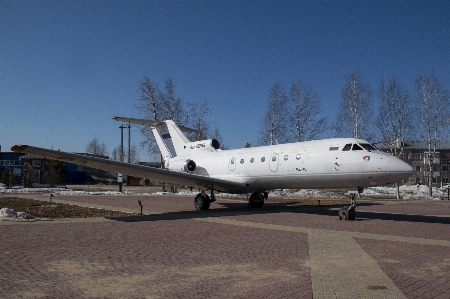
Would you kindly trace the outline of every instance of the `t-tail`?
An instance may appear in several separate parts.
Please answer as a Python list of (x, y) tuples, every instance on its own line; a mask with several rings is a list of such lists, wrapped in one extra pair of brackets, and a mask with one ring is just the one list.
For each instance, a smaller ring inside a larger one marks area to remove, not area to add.
[(191, 142), (189, 140), (183, 132), (196, 132), (195, 130), (181, 126), (176, 125), (174, 121), (170, 120), (162, 121), (147, 120), (114, 116), (113, 119), (118, 121), (148, 126), (152, 127), (152, 131), (159, 148), (164, 158), (168, 157), (173, 158), (177, 156), (188, 155), (188, 154), (202, 150), (219, 150), (219, 143), (217, 140), (213, 139)]
[(172, 158), (180, 155), (183, 150), (190, 141), (176, 124), (171, 120), (166, 120), (160, 124), (152, 127), (152, 131), (156, 140), (160, 150), (163, 157), (167, 157)]

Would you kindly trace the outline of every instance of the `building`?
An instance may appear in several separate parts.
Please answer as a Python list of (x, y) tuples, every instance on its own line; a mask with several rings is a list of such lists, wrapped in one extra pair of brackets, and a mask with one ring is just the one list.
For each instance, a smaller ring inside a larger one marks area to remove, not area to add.
[(10, 186), (20, 185), (25, 186), (48, 185), (83, 184), (85, 183), (85, 174), (82, 167), (74, 164), (61, 162), (47, 159), (39, 156), (31, 155), (27, 155), (22, 153), (10, 152), (0, 152), (0, 173), (8, 169), (11, 175)]
[(21, 153), (11, 152), (0, 152), (0, 174), (4, 172), (5, 170), (9, 169), (11, 174), (10, 179), (10, 185), (16, 185), (21, 184), (22, 172), (23, 167), (23, 163), (20, 159), (21, 157), (25, 155), (26, 154)]
[[(444, 141), (438, 142), (435, 150), (432, 149), (430, 156), (427, 142), (421, 141), (410, 141), (412, 142), (397, 141), (397, 147), (398, 151), (403, 145), (403, 153), (400, 158), (409, 164), (415, 169), (415, 173), (408, 179), (404, 183), (408, 185), (420, 184), (424, 184), (428, 185), (429, 175), (429, 163), (431, 160), (432, 172), (432, 187), (441, 187), (450, 183), (449, 179), (450, 175), (449, 168), (450, 170), (450, 141)], [(390, 152), (391, 148), (385, 143), (378, 143), (374, 145), (386, 152)]]

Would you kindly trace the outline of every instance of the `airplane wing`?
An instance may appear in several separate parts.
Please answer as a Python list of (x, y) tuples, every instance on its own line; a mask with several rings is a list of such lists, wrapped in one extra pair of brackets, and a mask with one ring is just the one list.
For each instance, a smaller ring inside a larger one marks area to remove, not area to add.
[(206, 189), (208, 190), (212, 189), (223, 192), (238, 192), (245, 189), (244, 184), (191, 174), (182, 172), (178, 172), (162, 169), (126, 163), (99, 158), (64, 152), (46, 149), (25, 145), (16, 145), (10, 148), (12, 151), (41, 156), (49, 159), (67, 162), (93, 168), (140, 177), (163, 182), (181, 185), (194, 188)]

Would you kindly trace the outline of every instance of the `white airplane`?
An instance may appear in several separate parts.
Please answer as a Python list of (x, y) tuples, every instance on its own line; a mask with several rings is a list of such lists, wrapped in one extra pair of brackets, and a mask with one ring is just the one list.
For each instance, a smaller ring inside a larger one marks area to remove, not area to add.
[[(121, 117), (114, 117), (113, 120), (150, 126), (164, 159), (165, 169), (154, 168), (81, 155), (23, 145), (16, 145), (11, 148), (12, 151), (42, 156), (51, 159), (73, 163), (99, 169), (200, 189), (201, 191), (195, 198), (194, 202), (196, 210), (206, 210), (210, 208), (210, 203), (215, 201), (214, 191), (239, 194), (250, 194), (249, 205), (254, 208), (261, 208), (268, 197), (267, 191), (275, 189), (330, 188), (346, 188), (351, 193), (361, 192), (363, 187), (389, 185), (407, 178), (415, 171), (411, 166), (397, 158), (379, 150), (365, 140), (350, 138), (339, 138), (229, 150), (220, 150), (218, 141), (214, 139), (190, 142), (182, 131), (189, 131), (190, 129), (177, 126), (172, 120), (155, 121)], [(210, 190), (210, 196), (205, 192)], [(354, 205), (354, 196), (351, 203)]]

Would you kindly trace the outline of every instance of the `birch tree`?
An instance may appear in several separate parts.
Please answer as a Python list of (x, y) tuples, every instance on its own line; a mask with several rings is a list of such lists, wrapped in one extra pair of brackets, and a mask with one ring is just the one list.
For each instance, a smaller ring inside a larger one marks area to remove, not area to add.
[(223, 143), (223, 139), (219, 129), (220, 128), (216, 127), (215, 128), (212, 134), (211, 138), (214, 139), (218, 140), (220, 145), (219, 148), (219, 149), (224, 150), (228, 150), (229, 148), (228, 146)]
[(316, 138), (321, 133), (325, 131), (326, 127), (326, 118), (319, 118), (320, 110), (320, 96), (314, 91), (312, 87), (307, 85), (300, 81), (292, 84), (290, 95), (289, 123), (292, 127), (293, 141), (299, 142)]
[[(163, 100), (164, 96), (156, 83), (151, 81), (147, 76), (141, 82), (139, 86), (140, 94), (139, 103), (137, 107), (139, 111), (143, 116), (144, 119), (153, 120), (161, 120), (159, 115), (163, 114), (163, 108), (164, 104)], [(145, 137), (145, 141), (141, 145), (148, 148), (149, 153), (154, 154), (159, 154), (159, 149), (154, 138), (151, 127), (144, 126), (139, 128), (141, 132)]]
[(162, 109), (163, 105), (163, 95), (159, 88), (157, 84), (153, 82), (146, 76), (140, 84), (139, 88), (141, 93), (140, 98), (140, 103), (138, 106), (139, 111), (148, 119), (153, 120), (159, 120), (159, 115)]
[(286, 111), (286, 106), (288, 102), (287, 96), (281, 83), (276, 83), (271, 89), (268, 100), (268, 105), (266, 114), (264, 116), (262, 123), (262, 127), (260, 134), (259, 143), (262, 145), (269, 145), (288, 142), (288, 137), (287, 126), (288, 119)]
[(204, 102), (195, 102), (187, 104), (188, 110), (187, 108), (186, 118), (185, 122), (188, 127), (193, 129), (197, 132), (192, 136), (190, 136), (191, 141), (200, 140), (206, 140), (210, 134), (210, 128), (209, 123), (206, 118), (211, 112), (210, 108), (209, 108), (207, 100), (202, 101)]
[[(399, 158), (403, 157), (404, 147), (404, 140), (411, 140), (413, 136), (412, 136), (414, 120), (413, 119), (413, 107), (410, 94), (404, 85), (402, 85), (395, 77), (388, 80), (387, 86), (384, 80), (381, 81), (378, 93), (379, 103), (379, 109), (376, 124), (383, 142), (391, 154)], [(400, 199), (399, 184), (396, 182), (397, 195), (397, 199)]]
[(369, 140), (372, 138), (371, 127), (371, 120), (373, 100), (372, 93), (369, 85), (363, 81), (361, 74), (357, 71), (345, 77), (346, 82), (341, 94), (342, 100), (336, 121), (334, 125), (337, 134), (342, 137), (347, 137), (351, 136), (355, 138), (364, 138)]
[(161, 112), (162, 116), (161, 119), (166, 120), (172, 120), (180, 125), (185, 125), (184, 121), (186, 112), (183, 106), (183, 100), (180, 98), (175, 96), (175, 86), (171, 78), (166, 80), (165, 87), (165, 93), (162, 97), (162, 107)]
[(420, 126), (419, 132), (423, 140), (427, 141), (428, 152), (426, 162), (428, 184), (430, 198), (432, 195), (433, 167), (433, 160), (439, 157), (437, 151), (439, 141), (441, 140), (448, 131), (449, 123), (449, 95), (448, 91), (442, 89), (441, 85), (438, 79), (434, 74), (429, 77), (423, 76), (419, 76), (416, 81), (416, 88), (417, 94), (416, 105), (415, 105)]

